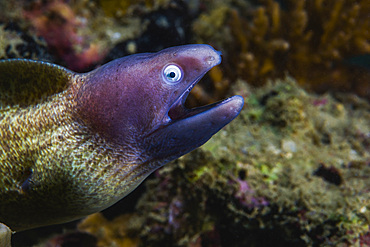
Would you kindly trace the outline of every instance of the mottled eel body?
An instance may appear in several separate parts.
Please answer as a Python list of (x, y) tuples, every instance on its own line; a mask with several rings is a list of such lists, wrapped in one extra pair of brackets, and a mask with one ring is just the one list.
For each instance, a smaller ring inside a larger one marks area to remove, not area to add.
[(206, 72), (221, 61), (220, 54), (208, 45), (188, 45), (169, 48), (157, 53), (138, 54), (115, 60), (89, 73), (79, 74), (49, 63), (18, 59), (0, 61), (0, 221), (10, 227), (13, 231), (17, 231), (74, 220), (108, 207), (124, 197), (141, 183), (153, 171), (166, 163), (202, 145), (214, 134), (238, 115), (243, 105), (243, 99), (238, 95), (212, 105), (193, 109), (184, 108), (184, 102), (191, 89)]

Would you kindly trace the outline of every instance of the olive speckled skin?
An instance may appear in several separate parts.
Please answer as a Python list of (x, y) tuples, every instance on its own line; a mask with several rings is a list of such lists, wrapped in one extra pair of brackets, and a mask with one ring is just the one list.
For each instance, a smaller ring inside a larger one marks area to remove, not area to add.
[[(220, 54), (208, 45), (189, 45), (169, 48), (157, 53), (138, 54), (115, 60), (89, 73), (79, 74), (53, 64), (28, 60), (0, 60), (0, 221), (10, 227), (13, 231), (17, 231), (74, 220), (108, 207), (124, 197), (140, 184), (151, 172), (168, 162), (200, 146), (214, 134), (238, 115), (243, 105), (243, 98), (236, 96), (210, 106), (193, 109), (186, 109), (183, 104), (187, 95), (196, 82), (210, 69), (221, 62)], [(163, 71), (170, 63), (180, 68), (181, 78), (174, 83), (166, 81)]]

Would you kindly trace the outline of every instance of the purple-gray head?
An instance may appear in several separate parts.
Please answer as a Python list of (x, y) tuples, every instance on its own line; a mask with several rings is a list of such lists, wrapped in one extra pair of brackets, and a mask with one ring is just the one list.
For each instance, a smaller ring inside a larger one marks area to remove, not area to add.
[(134, 55), (115, 60), (88, 74), (84, 85), (78, 93), (77, 101), (81, 109), (79, 113), (89, 127), (110, 141), (125, 148), (134, 149), (139, 153), (145, 154), (146, 160), (159, 166), (184, 154), (189, 152), (205, 143), (208, 139), (236, 117), (242, 109), (244, 102), (242, 97), (235, 96), (214, 104), (193, 109), (188, 109), (183, 105), (190, 91), (206, 72), (221, 62), (220, 52), (215, 51), (210, 45), (186, 45), (166, 49), (156, 53), (147, 53)]

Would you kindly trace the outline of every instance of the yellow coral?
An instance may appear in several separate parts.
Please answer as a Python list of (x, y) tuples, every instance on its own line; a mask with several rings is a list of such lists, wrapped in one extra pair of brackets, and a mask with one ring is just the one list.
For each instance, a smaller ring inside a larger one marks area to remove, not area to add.
[(105, 0), (103, 1), (99, 1), (99, 3), (107, 16), (120, 16), (124, 15), (131, 4), (135, 2), (136, 1), (124, 0), (126, 1), (109, 0)]
[[(364, 0), (340, 0), (336, 1), (320, 0), (307, 1), (303, 0), (287, 0), (282, 7), (276, 0), (259, 0), (260, 5), (247, 9), (229, 7), (225, 18), (224, 25), (216, 25), (220, 33), (225, 33), (225, 29), (229, 30), (232, 38), (232, 42), (218, 42), (219, 47), (224, 53), (224, 76), (234, 81), (239, 77), (255, 85), (261, 85), (268, 78), (283, 78), (287, 72), (295, 77), (300, 84), (320, 92), (328, 90), (352, 90), (363, 96), (370, 97), (370, 76), (368, 70), (347, 65), (342, 61), (355, 56), (370, 53), (370, 20), (367, 15), (370, 11), (370, 1)], [(200, 25), (195, 22), (194, 31), (203, 43), (207, 38), (211, 44), (216, 34), (212, 37), (204, 36)], [(209, 12), (210, 17), (215, 12)], [(203, 21), (208, 20), (203, 17)]]
[(129, 235), (130, 226), (130, 220), (132, 216), (128, 214), (119, 216), (112, 221), (108, 221), (101, 213), (96, 213), (86, 217), (78, 226), (78, 230), (89, 233), (95, 236), (98, 240), (97, 246), (101, 247), (106, 246), (129, 247), (134, 247), (139, 246), (139, 239)]
[(99, 4), (102, 8), (107, 16), (112, 17), (121, 17), (129, 13), (131, 13), (133, 9), (139, 9), (143, 10), (143, 6), (144, 7), (148, 9), (157, 9), (158, 7), (167, 5), (169, 2), (169, 0), (99, 0)]

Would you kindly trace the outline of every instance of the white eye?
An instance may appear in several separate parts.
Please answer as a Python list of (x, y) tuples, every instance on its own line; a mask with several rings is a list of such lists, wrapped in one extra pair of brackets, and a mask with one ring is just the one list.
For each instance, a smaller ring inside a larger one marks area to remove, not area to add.
[(163, 71), (163, 77), (166, 82), (171, 84), (175, 84), (179, 82), (182, 78), (183, 77), (183, 73), (181, 67), (172, 64), (166, 66)]

